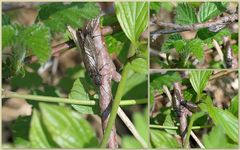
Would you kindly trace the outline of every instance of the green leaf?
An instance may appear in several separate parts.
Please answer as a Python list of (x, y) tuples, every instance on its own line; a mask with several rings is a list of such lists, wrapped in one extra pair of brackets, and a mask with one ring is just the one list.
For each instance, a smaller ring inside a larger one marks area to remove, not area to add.
[(18, 146), (29, 147), (30, 147), (29, 139), (28, 137), (30, 125), (30, 119), (32, 119), (28, 116), (26, 117), (18, 117), (11, 126), (13, 137), (14, 144)]
[(145, 123), (148, 122), (148, 112), (147, 110), (149, 109), (145, 109), (144, 112), (144, 114), (139, 112), (134, 113), (133, 116), (133, 122), (136, 128), (136, 129), (146, 142), (147, 143), (149, 137), (148, 134), (149, 136), (148, 131), (148, 124)]
[(188, 24), (192, 24), (197, 23), (197, 18), (195, 13), (196, 13), (194, 8), (190, 5), (187, 3), (179, 3), (176, 8), (176, 14), (175, 21), (177, 24), (181, 24), (183, 25)]
[(123, 99), (133, 98), (131, 97), (138, 98), (144, 98), (148, 96), (146, 95), (148, 87), (147, 82), (147, 76), (144, 74), (134, 73), (132, 70), (127, 80), (128, 85), (125, 87), (123, 95)]
[(152, 144), (154, 148), (179, 148), (181, 147), (178, 143), (176, 139), (176, 138), (169, 134), (163, 131), (151, 129), (150, 131), (151, 141)]
[(59, 147), (64, 148), (80, 148), (95, 147), (99, 144), (98, 143), (95, 133), (91, 126), (85, 119), (81, 118), (80, 114), (73, 111), (65, 107), (61, 106), (53, 105), (42, 103), (40, 103), (39, 105), (42, 114), (42, 118), (43, 122), (51, 136), (53, 140)]
[(163, 3), (157, 2), (150, 2), (150, 12), (151, 10), (155, 12), (153, 13), (158, 13), (161, 7), (161, 4)]
[[(212, 128), (210, 133), (208, 134), (204, 134), (203, 137), (203, 143), (206, 148), (216, 149), (225, 148), (236, 148), (238, 147), (237, 144), (233, 145), (233, 144), (228, 143), (228, 140), (224, 131), (222, 127), (220, 126), (216, 126)], [(219, 140), (220, 139), (222, 140)]]
[(212, 71), (191, 71), (190, 74), (190, 79), (189, 77), (192, 86), (197, 94), (200, 95), (201, 93), (204, 89), (207, 84), (209, 78), (212, 73)]
[(6, 25), (2, 27), (2, 38), (3, 36), (2, 41), (2, 48), (4, 48), (8, 46), (10, 46), (10, 44), (12, 44), (14, 40), (14, 36), (15, 37), (17, 33), (15, 32), (17, 32), (15, 28), (13, 26), (9, 25)]
[(126, 35), (130, 40), (132, 43), (136, 45), (139, 38), (142, 33), (146, 28), (148, 23), (148, 2), (115, 2), (115, 8), (117, 17), (121, 27)]
[(65, 4), (60, 2), (58, 3), (52, 3), (41, 5), (40, 8), (38, 17), (46, 26), (50, 27), (51, 31), (54, 32), (64, 32), (66, 29), (66, 24), (71, 26), (75, 28), (82, 28), (85, 22), (86, 21), (95, 17), (100, 13), (100, 11), (99, 7), (97, 7), (95, 3), (75, 2)]
[(29, 137), (31, 144), (32, 148), (48, 148), (52, 147), (47, 138), (40, 120), (40, 116), (39, 111), (38, 113), (36, 109), (34, 109), (31, 121), (31, 125)]
[(121, 144), (122, 148), (130, 149), (131, 148), (136, 148), (134, 149), (138, 148), (142, 148), (142, 145), (132, 136), (123, 136), (122, 139), (122, 143)]
[(160, 93), (164, 91), (162, 91), (163, 89), (162, 90), (164, 84), (166, 86), (170, 89), (168, 90), (172, 90), (173, 88), (173, 83), (179, 81), (181, 81), (182, 80), (180, 75), (179, 72), (168, 72), (165, 74), (159, 74), (151, 76), (151, 85), (155, 90), (159, 90)]
[(144, 74), (148, 74), (148, 64), (146, 59), (140, 58), (136, 58), (138, 59), (135, 59), (132, 61), (130, 67), (131, 65), (131, 69), (137, 73)]
[(206, 28), (202, 29), (200, 29), (197, 33), (197, 37), (203, 41), (203, 43), (207, 44), (209, 48), (212, 48), (213, 46), (212, 41), (213, 43), (213, 39), (217, 41), (220, 45), (223, 43), (222, 40), (223, 42), (222, 38), (223, 36), (227, 36), (231, 35), (231, 33), (229, 29), (227, 28), (225, 28), (221, 30), (218, 32), (212, 32), (210, 31)]
[(195, 57), (201, 61), (202, 61), (204, 57), (204, 53), (203, 44), (201, 40), (199, 39), (194, 39), (189, 41), (188, 41), (186, 45), (186, 49), (190, 52), (192, 52), (192, 53)]
[(173, 48), (174, 48), (174, 43), (179, 40), (182, 40), (182, 38), (180, 34), (176, 33), (177, 34), (171, 34), (168, 38), (163, 44), (161, 48), (161, 51), (164, 53), (169, 53), (170, 51), (169, 50)]
[(237, 117), (238, 117), (238, 95), (236, 96), (231, 100), (231, 104), (229, 108), (228, 109), (231, 113)]
[(201, 110), (206, 111), (208, 112), (210, 117), (211, 117), (213, 121), (216, 126), (221, 126), (224, 130), (225, 132), (231, 140), (237, 143), (238, 141), (238, 121), (237, 117), (236, 117), (227, 110), (223, 110), (219, 108), (213, 106), (211, 98), (210, 99), (209, 95), (205, 102), (207, 103), (205, 104), (200, 104)]
[(9, 16), (5, 13), (3, 13), (2, 16), (2, 26), (9, 25), (11, 24), (11, 21)]
[(49, 28), (46, 27), (42, 25), (37, 24), (27, 28), (21, 33), (23, 43), (26, 47), (27, 49), (31, 50), (31, 53), (37, 56), (39, 60), (40, 63), (45, 63), (49, 58), (51, 50), (50, 43), (50, 35)]
[(198, 14), (199, 20), (199, 22), (205, 22), (212, 18), (217, 16), (221, 14), (226, 8), (225, 8), (227, 3), (225, 2), (205, 2), (200, 6)]
[[(175, 125), (171, 117), (171, 114), (167, 114), (167, 115), (164, 121), (163, 126), (165, 126), (174, 127)], [(176, 130), (166, 129), (165, 130), (166, 132), (173, 135), (177, 134)]]
[[(88, 93), (86, 92), (84, 87), (82, 83), (81, 83), (79, 79), (76, 79), (71, 90), (70, 95), (69, 93), (69, 98), (83, 100), (90, 100), (89, 97)], [(83, 114), (93, 114), (97, 113), (97, 111), (94, 106), (88, 106), (72, 104), (72, 107), (79, 112)]]
[(174, 42), (174, 46), (177, 52), (181, 52), (185, 47), (186, 43), (186, 41), (182, 40), (178, 40)]

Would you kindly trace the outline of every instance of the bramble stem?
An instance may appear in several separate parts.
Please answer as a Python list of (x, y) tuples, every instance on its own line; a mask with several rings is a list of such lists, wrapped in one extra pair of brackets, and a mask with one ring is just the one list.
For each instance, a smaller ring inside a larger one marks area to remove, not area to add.
[(116, 94), (115, 99), (113, 102), (112, 108), (111, 111), (109, 120), (107, 124), (107, 127), (104, 134), (102, 142), (100, 146), (102, 148), (106, 148), (106, 144), (107, 145), (110, 133), (115, 122), (116, 117), (119, 105), (123, 94), (127, 78), (127, 76), (129, 72), (130, 68), (130, 64), (128, 63), (127, 63), (124, 68), (122, 73), (122, 77), (120, 82), (118, 86)]
[[(92, 100), (82, 100), (76, 99), (64, 98), (56, 97), (46, 96), (32, 95), (26, 94), (22, 94), (15, 92), (7, 91), (3, 91), (2, 94), (2, 98), (20, 98), (35, 101), (49, 102), (56, 103), (66, 103), (70, 104), (87, 105), (92, 106), (96, 105), (96, 101)], [(145, 104), (147, 103), (147, 99), (135, 99), (137, 100), (131, 99), (127, 99), (129, 100), (122, 100), (120, 103), (121, 106), (134, 105), (141, 104)]]

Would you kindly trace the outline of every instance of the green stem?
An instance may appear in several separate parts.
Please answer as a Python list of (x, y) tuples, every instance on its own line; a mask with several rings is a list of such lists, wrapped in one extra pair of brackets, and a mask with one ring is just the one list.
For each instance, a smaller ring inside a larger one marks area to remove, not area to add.
[(127, 63), (124, 68), (122, 74), (121, 80), (118, 86), (115, 98), (113, 102), (113, 103), (109, 119), (108, 121), (106, 130), (105, 130), (102, 142), (100, 146), (102, 148), (106, 148), (108, 142), (109, 136), (111, 132), (113, 126), (115, 122), (116, 117), (119, 105), (124, 91), (125, 86), (127, 79), (128, 74), (130, 69), (130, 65), (131, 64)]
[[(179, 127), (173, 126), (168, 126), (154, 125), (149, 125), (150, 128), (167, 129), (178, 130)], [(205, 128), (209, 128), (213, 126), (211, 125), (204, 125), (202, 126), (192, 126), (191, 130), (192, 129), (195, 130)]]
[[(96, 105), (96, 102), (93, 100), (83, 100), (75, 99), (63, 98), (47, 96), (42, 96), (34, 95), (22, 94), (15, 92), (7, 91), (3, 91), (2, 96), (2, 98), (20, 98), (35, 101), (49, 102), (62, 103), (74, 104), (83, 105), (87, 105), (92, 106)], [(147, 103), (147, 99), (138, 99), (136, 100), (130, 99), (128, 100), (122, 100), (120, 103), (121, 106), (130, 105), (142, 104), (146, 104)]]

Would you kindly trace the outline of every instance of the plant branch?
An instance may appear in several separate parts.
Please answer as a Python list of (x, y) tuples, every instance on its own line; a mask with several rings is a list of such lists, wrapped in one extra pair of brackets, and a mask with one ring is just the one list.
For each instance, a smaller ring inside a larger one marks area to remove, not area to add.
[[(96, 50), (97, 57), (96, 64), (100, 74), (101, 75), (100, 80), (99, 90), (100, 92), (99, 104), (101, 113), (102, 127), (103, 133), (105, 133), (105, 131), (108, 126), (107, 126), (109, 118), (109, 113), (111, 108), (111, 104), (113, 99), (111, 88), (111, 84), (112, 80), (119, 82), (121, 78), (121, 76), (116, 70), (116, 68), (108, 52), (105, 41), (100, 24), (100, 17), (99, 17), (92, 20), (87, 24), (86, 29), (87, 31), (89, 27), (92, 31), (91, 35), (93, 39), (93, 43)], [(113, 127), (110, 133), (110, 137), (108, 141), (108, 147), (112, 149), (118, 148), (117, 135), (115, 126), (111, 126)]]
[[(18, 98), (35, 101), (49, 102), (56, 103), (65, 103), (70, 104), (85, 105), (92, 106), (96, 105), (96, 101), (94, 100), (82, 100), (76, 99), (62, 98), (58, 97), (44, 96), (34, 95), (26, 94), (22, 94), (15, 92), (3, 90), (2, 94), (2, 98)], [(139, 104), (147, 104), (147, 99), (135, 99), (137, 100), (131, 99), (127, 99), (129, 100), (123, 100), (120, 102), (120, 106), (138, 105)]]
[[(155, 125), (150, 124), (149, 127), (151, 128), (164, 129), (168, 129), (177, 130), (180, 128), (177, 126), (169, 126)], [(211, 125), (204, 125), (202, 126), (194, 126), (193, 125), (192, 130), (197, 130), (205, 128), (210, 128), (213, 126)]]
[(223, 70), (225, 71), (221, 71), (212, 75), (209, 80), (210, 81), (220, 78), (227, 75), (228, 74), (235, 72), (237, 71), (235, 70)]
[(188, 25), (183, 25), (171, 23), (167, 23), (159, 21), (155, 18), (153, 22), (153, 23), (162, 27), (166, 27), (171, 28), (173, 29), (160, 30), (152, 33), (150, 34), (155, 37), (164, 34), (169, 34), (179, 32), (189, 31), (198, 30), (202, 28), (207, 28), (219, 25), (232, 23), (233, 22), (237, 20), (238, 20), (238, 14), (233, 14), (226, 16), (218, 18), (218, 19), (212, 21), (201, 23), (192, 24)]
[(105, 148), (107, 144), (109, 137), (111, 131), (115, 121), (116, 116), (120, 102), (122, 97), (126, 82), (128, 73), (129, 73), (130, 69), (130, 65), (128, 62), (124, 67), (122, 73), (122, 77), (120, 82), (118, 86), (116, 94), (115, 99), (113, 103), (111, 111), (109, 120), (107, 126), (107, 127), (104, 134), (102, 142), (100, 146), (101, 148)]
[(143, 147), (144, 148), (148, 148), (148, 145), (138, 132), (135, 127), (131, 121), (121, 108), (119, 106), (117, 113), (118, 115), (128, 128), (134, 136), (139, 142)]
[(184, 147), (188, 147), (188, 143), (187, 146), (184, 141), (185, 141), (187, 137), (186, 138), (187, 128), (187, 116), (190, 115), (191, 115), (191, 113), (188, 109), (181, 105), (179, 104), (184, 101), (184, 100), (181, 89), (180, 83), (176, 82), (173, 84), (174, 88), (174, 92), (173, 107), (176, 111), (177, 110), (180, 124), (179, 128), (180, 130), (182, 142), (182, 146)]

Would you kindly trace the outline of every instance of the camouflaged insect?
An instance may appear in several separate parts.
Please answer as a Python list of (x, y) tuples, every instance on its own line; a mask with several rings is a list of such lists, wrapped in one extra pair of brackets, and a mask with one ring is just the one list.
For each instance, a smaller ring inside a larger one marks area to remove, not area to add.
[(96, 20), (92, 20), (92, 21), (88, 23), (84, 29), (79, 29), (76, 31), (69, 26), (68, 27), (69, 32), (72, 34), (73, 39), (77, 46), (80, 50), (82, 59), (84, 63), (84, 65), (86, 69), (93, 81), (96, 86), (100, 86), (101, 84), (101, 76), (98, 65), (98, 59), (96, 50), (93, 39), (94, 38), (93, 33), (94, 26), (96, 25), (96, 22), (93, 22)]

